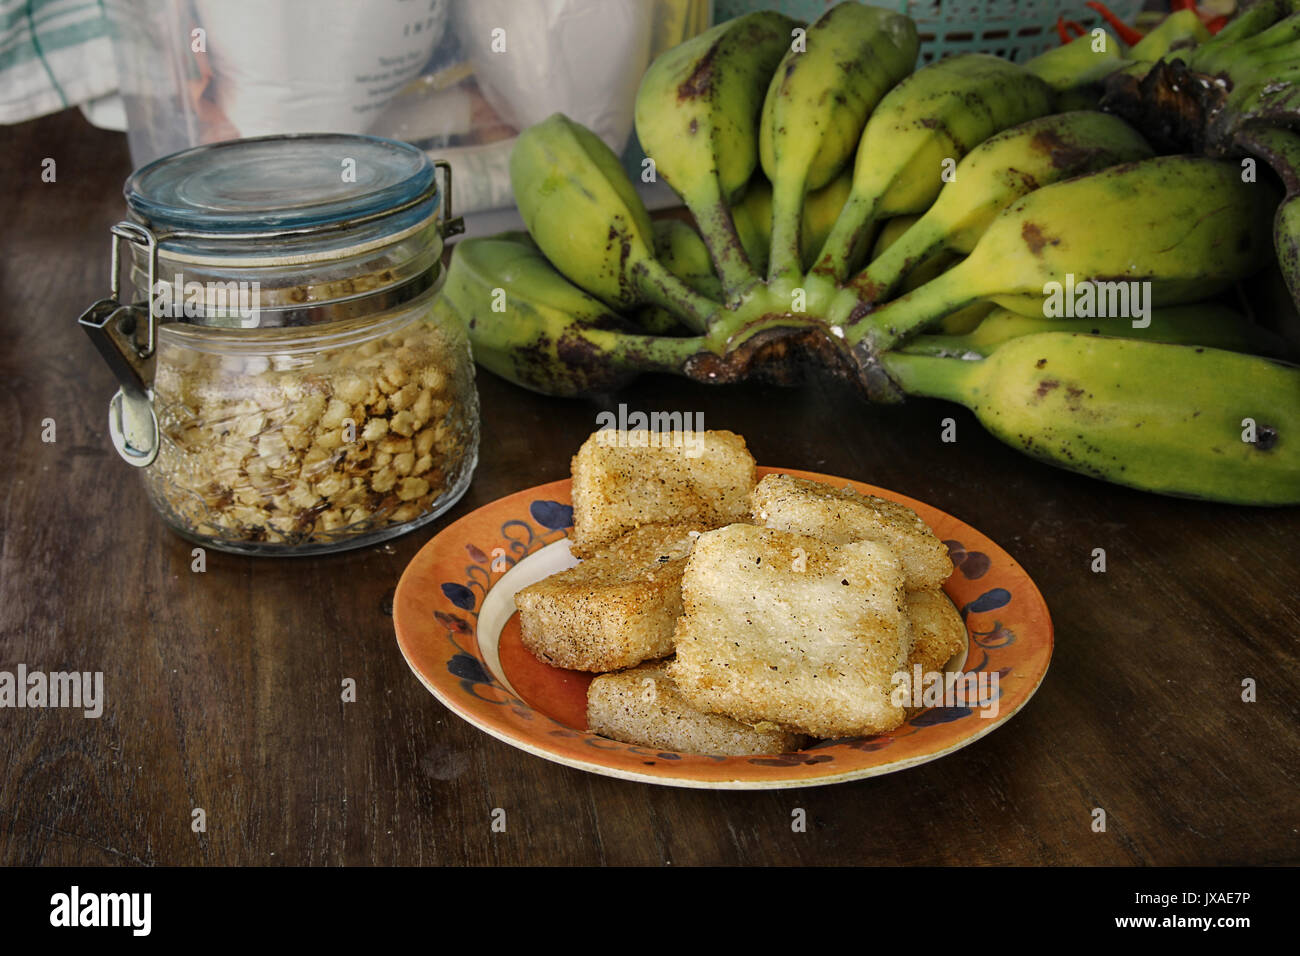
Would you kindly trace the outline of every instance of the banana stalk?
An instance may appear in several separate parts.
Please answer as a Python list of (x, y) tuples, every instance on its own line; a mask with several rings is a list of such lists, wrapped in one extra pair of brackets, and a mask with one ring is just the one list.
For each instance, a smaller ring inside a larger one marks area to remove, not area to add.
[(883, 357), (885, 372), (909, 395), (947, 399), (969, 407), (992, 434), (1030, 456), (1068, 470), (1149, 491), (1239, 504), (1280, 505), (1300, 503), (1300, 367), (1223, 350), (1052, 332), (1012, 339), (979, 362), (893, 352)]

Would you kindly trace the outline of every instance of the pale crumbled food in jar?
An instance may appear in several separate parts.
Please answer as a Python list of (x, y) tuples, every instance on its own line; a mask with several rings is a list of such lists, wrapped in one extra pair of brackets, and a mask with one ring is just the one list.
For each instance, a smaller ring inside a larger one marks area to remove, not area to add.
[(866, 541), (835, 546), (809, 536), (737, 523), (699, 536), (683, 575), (683, 614), (675, 631), (676, 660), (667, 669), (683, 696), (697, 708), (753, 724), (767, 721), (784, 729), (822, 738), (877, 734), (895, 729), (904, 721), (904, 709), (892, 702), (893, 678), (908, 658), (911, 643), (901, 562), (887, 545)]
[(688, 524), (649, 525), (630, 531), (574, 567), (545, 578), (517, 592), (514, 599), (520, 616), (522, 642), (541, 661), (564, 668), (597, 672), (613, 671), (672, 653), (675, 624), (682, 610), (681, 577), (687, 556), (703, 526)]
[(752, 520), (765, 527), (811, 535), (833, 545), (865, 540), (890, 545), (901, 557), (908, 589), (919, 590), (938, 587), (951, 575), (953, 568), (946, 546), (913, 510), (897, 502), (862, 494), (851, 488), (838, 489), (820, 482), (779, 474), (768, 474), (758, 484), (752, 493)]
[(588, 686), (587, 721), (590, 732), (634, 745), (677, 752), (734, 756), (788, 753), (800, 749), (807, 741), (803, 736), (774, 728), (759, 729), (722, 715), (701, 711), (683, 697), (667, 674), (664, 661), (654, 661), (631, 669), (599, 676)]
[(463, 334), (428, 319), (416, 319), (386, 334), (326, 351), (277, 354), (269, 341), (264, 351), (206, 351), (160, 338), (154, 389), (162, 441), (157, 460), (144, 472), (150, 495), (172, 523), (197, 536), (235, 543), (295, 544), (328, 542), (416, 519), (456, 486), (472, 463), (477, 435), (477, 401)]
[(755, 483), (755, 463), (742, 437), (728, 431), (665, 431), (603, 429), (589, 436), (572, 460), (572, 498), (574, 510), (573, 554), (582, 557), (629, 530), (645, 524), (688, 521), (703, 522), (714, 528), (748, 519), (749, 495)]

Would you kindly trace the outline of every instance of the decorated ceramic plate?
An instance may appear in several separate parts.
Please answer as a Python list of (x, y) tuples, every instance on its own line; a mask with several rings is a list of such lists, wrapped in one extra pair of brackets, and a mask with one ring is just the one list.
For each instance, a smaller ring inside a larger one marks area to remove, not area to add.
[(912, 499), (863, 483), (802, 471), (758, 468), (759, 475), (781, 472), (891, 499), (913, 508), (948, 546), (956, 569), (944, 587), (966, 622), (968, 646), (948, 663), (950, 679), (925, 681), (919, 689), (927, 706), (890, 734), (822, 741), (796, 753), (744, 757), (675, 753), (621, 743), (587, 732), (585, 716), (586, 689), (593, 675), (556, 668), (538, 661), (522, 645), (513, 596), (519, 589), (577, 563), (567, 547), (572, 521), (569, 480), (556, 481), (502, 498), (454, 522), (421, 549), (403, 573), (394, 597), (394, 619), (399, 647), (415, 675), (448, 708), (483, 731), (531, 754), (582, 770), (662, 785), (725, 789), (787, 788), (835, 783), (897, 771), (944, 756), (1000, 727), (1024, 706), (1044, 678), (1052, 655), (1053, 631), (1045, 601), (1023, 568), (987, 537), (952, 516)]

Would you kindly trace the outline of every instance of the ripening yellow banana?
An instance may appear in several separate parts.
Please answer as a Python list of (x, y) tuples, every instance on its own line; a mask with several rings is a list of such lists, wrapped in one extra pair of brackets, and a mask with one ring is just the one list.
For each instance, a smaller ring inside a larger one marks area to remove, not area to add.
[(771, 74), (792, 40), (792, 31), (799, 23), (776, 12), (756, 12), (727, 21), (659, 55), (643, 77), (635, 103), (636, 132), (646, 153), (654, 161), (656, 172), (679, 194), (696, 219), (728, 296), (737, 297), (758, 281), (737, 236), (729, 207), (746, 185), (758, 164), (758, 121)]
[(1103, 297), (1109, 311), (1136, 312), (1147, 307), (1199, 301), (1256, 272), (1272, 258), (1270, 218), (1279, 196), (1266, 182), (1243, 182), (1240, 166), (1230, 162), (1182, 155), (1150, 158), (1043, 187), (1019, 199), (997, 216), (966, 259), (925, 285), (872, 311), (846, 288), (828, 318), (844, 327), (846, 341), (866, 359), (910, 337), (935, 319), (976, 301), (991, 299), (1007, 307), (1040, 315), (1055, 301), (1073, 300), (1068, 289)]
[(961, 54), (937, 61), (913, 73), (892, 89), (881, 101), (868, 120), (857, 150), (852, 194), (813, 267), (814, 274), (838, 283), (848, 277), (860, 260), (875, 223), (888, 217), (923, 212), (934, 201), (943, 185), (943, 171), (994, 133), (1051, 111), (1052, 91), (1043, 81), (1014, 63), (986, 54)]
[(854, 2), (842, 2), (832, 7), (808, 28), (804, 41), (786, 52), (775, 72), (765, 98), (759, 132), (760, 156), (764, 172), (773, 186), (773, 218), (768, 280), (795, 279), (803, 274), (800, 229), (805, 194), (828, 184), (851, 162), (867, 118), (883, 96), (913, 69), (920, 48), (913, 20), (893, 11)]

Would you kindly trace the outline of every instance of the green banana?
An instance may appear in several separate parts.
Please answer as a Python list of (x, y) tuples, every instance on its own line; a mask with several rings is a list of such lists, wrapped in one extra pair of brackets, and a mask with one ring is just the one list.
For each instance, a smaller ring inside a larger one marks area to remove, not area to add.
[(912, 354), (965, 358), (987, 356), (1008, 340), (1042, 332), (1066, 332), (1198, 346), (1257, 354), (1279, 351), (1276, 340), (1235, 310), (1212, 302), (1153, 310), (1149, 325), (1138, 327), (1122, 319), (1070, 319), (1026, 316), (997, 307), (971, 331), (963, 335), (919, 335), (906, 344), (902, 350)]
[(828, 318), (846, 329), (845, 341), (868, 367), (874, 355), (911, 335), (929, 322), (977, 300), (991, 299), (1013, 310), (1043, 315), (1051, 282), (1055, 298), (1070, 297), (1071, 287), (1117, 301), (1122, 290), (1127, 301), (1131, 282), (1150, 281), (1148, 306), (1198, 301), (1255, 272), (1272, 257), (1268, 224), (1277, 201), (1275, 192), (1265, 183), (1242, 183), (1240, 168), (1233, 163), (1188, 156), (1169, 156), (1125, 164), (1041, 188), (1016, 201), (996, 218), (965, 260), (932, 281), (868, 314), (849, 289), (842, 292)]
[(1171, 13), (1129, 50), (1129, 58), (1135, 61), (1152, 63), (1172, 53), (1180, 53), (1208, 41), (1212, 35), (1193, 9), (1183, 9)]
[(1072, 42), (1051, 49), (1027, 61), (1023, 67), (1046, 82), (1058, 94), (1058, 108), (1060, 97), (1092, 85), (1129, 62), (1124, 56), (1124, 44), (1102, 27), (1104, 34), (1103, 43), (1093, 44), (1091, 36), (1079, 38)]
[(1229, 22), (1218, 34), (1183, 58), (1191, 69), (1211, 75), (1230, 72), (1233, 63), (1271, 49), (1286, 45), (1298, 36), (1297, 5), (1289, 0), (1260, 0)]
[(907, 77), (884, 97), (866, 124), (857, 153), (851, 195), (812, 269), (816, 275), (838, 283), (850, 275), (865, 248), (873, 223), (891, 216), (924, 212), (939, 194), (945, 160), (955, 162), (993, 133), (1051, 111), (1052, 90), (1040, 79), (1019, 66), (987, 54), (962, 54), (933, 63)]
[(725, 22), (657, 56), (642, 80), (635, 103), (635, 125), (642, 146), (655, 163), (657, 172), (677, 192), (694, 215), (713, 258), (727, 296), (733, 300), (758, 281), (737, 236), (728, 206), (749, 180), (758, 163), (758, 122), (770, 77), (791, 42), (791, 30), (800, 24), (776, 12), (755, 12)]
[(475, 360), (487, 369), (525, 388), (551, 395), (576, 395), (615, 389), (644, 371), (681, 372), (690, 357), (703, 348), (702, 338), (648, 336), (629, 331), (626, 320), (570, 282), (550, 265), (545, 255), (522, 233), (507, 233), (499, 236), (462, 240), (454, 246), (439, 306), (450, 309), (466, 323)]
[(985, 317), (997, 310), (998, 306), (991, 302), (975, 302), (961, 309), (946, 314), (934, 323), (936, 329), (939, 334), (955, 336), (967, 334), (977, 328)]
[(788, 49), (776, 69), (764, 101), (759, 130), (760, 159), (765, 173), (774, 190), (768, 281), (799, 278), (803, 274), (800, 229), (805, 194), (831, 182), (852, 159), (867, 118), (883, 96), (913, 69), (920, 48), (916, 27), (910, 18), (892, 11), (855, 2), (842, 2), (833, 6), (807, 29), (805, 47)]
[(885, 371), (906, 394), (952, 400), (970, 408), (993, 435), (1033, 457), (1069, 470), (1148, 491), (1241, 504), (1278, 505), (1300, 503), (1300, 368), (1268, 359), (1215, 349), (1065, 333), (1047, 332), (1011, 339), (979, 362), (893, 352), (883, 357)]
[(908, 271), (940, 250), (968, 255), (997, 214), (1023, 195), (1053, 182), (1154, 155), (1152, 149), (1140, 135), (1119, 118), (1092, 111), (1078, 111), (1034, 119), (998, 133), (967, 154), (956, 167), (953, 181), (944, 186), (935, 202), (911, 228), (849, 283), (861, 300), (873, 302), (885, 299)]
[(650, 301), (675, 313), (695, 329), (702, 330), (718, 305), (691, 289), (654, 258), (651, 218), (615, 155), (598, 136), (558, 112), (520, 134), (510, 157), (511, 182), (519, 211), (533, 239), (561, 273), (613, 307), (624, 308)]

